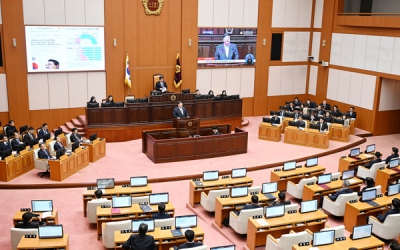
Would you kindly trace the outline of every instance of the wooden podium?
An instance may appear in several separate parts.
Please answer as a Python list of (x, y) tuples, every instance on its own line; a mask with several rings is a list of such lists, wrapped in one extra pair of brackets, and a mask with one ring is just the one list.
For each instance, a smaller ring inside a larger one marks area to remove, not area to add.
[(177, 137), (180, 138), (184, 138), (195, 135), (199, 135), (200, 133), (200, 120), (197, 116), (192, 118), (183, 118), (179, 119), (175, 118), (173, 120), (173, 128), (177, 128)]

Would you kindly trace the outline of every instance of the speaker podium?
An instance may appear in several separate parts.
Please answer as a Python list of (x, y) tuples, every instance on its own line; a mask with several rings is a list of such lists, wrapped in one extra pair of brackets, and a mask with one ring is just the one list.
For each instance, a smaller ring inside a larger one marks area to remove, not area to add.
[(183, 138), (195, 135), (199, 135), (200, 133), (200, 119), (197, 117), (194, 117), (190, 118), (180, 118), (182, 119), (173, 118), (173, 128), (177, 128), (177, 137), (179, 138)]

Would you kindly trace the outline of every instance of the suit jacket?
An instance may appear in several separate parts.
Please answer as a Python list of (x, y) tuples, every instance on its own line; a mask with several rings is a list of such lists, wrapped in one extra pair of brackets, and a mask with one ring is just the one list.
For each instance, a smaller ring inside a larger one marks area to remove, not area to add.
[(331, 117), (326, 117), (325, 115), (324, 119), (326, 123), (327, 122), (332, 123), (333, 122), (333, 118)]
[(126, 242), (122, 244), (122, 248), (125, 249), (145, 250), (154, 250), (156, 249), (154, 239), (154, 237), (150, 235), (148, 235), (132, 234)]
[(256, 208), (260, 208), (262, 206), (258, 205), (250, 204), (246, 204), (242, 209), (238, 211), (237, 215), (239, 215), (241, 210), (252, 209)]
[(315, 118), (310, 117), (310, 122), (312, 123), (317, 121), (318, 120), (314, 117)]
[(325, 111), (321, 109), (322, 110), (316, 110), (318, 116), (319, 115), (324, 115), (325, 113)]
[(350, 112), (347, 112), (346, 115), (350, 118), (356, 118), (356, 112), (352, 112), (350, 115)]
[(400, 156), (397, 154), (393, 154), (389, 156), (385, 159), (385, 163), (388, 164), (389, 164), (390, 160), (393, 159), (397, 158)]
[(164, 219), (171, 218), (171, 215), (167, 213), (154, 213), (153, 215), (152, 213), (152, 218), (155, 219)]
[(73, 132), (70, 136), (71, 143), (72, 142), (80, 142), (81, 140), (81, 136), (79, 134), (75, 134)]
[(295, 102), (293, 101), (294, 106), (297, 106), (295, 107), (300, 106), (301, 106), (301, 101)]
[(22, 142), (19, 138), (19, 142), (15, 139), (13, 139), (11, 143), (12, 148), (15, 149), (21, 145), (20, 142)]
[(43, 159), (50, 159), (51, 157), (51, 156), (48, 150), (47, 149), (45, 150), (47, 153), (47, 154), (42, 150), (40, 149), (38, 152), (38, 158)]
[(301, 115), (300, 113), (294, 113), (293, 117), (296, 121)]
[(23, 222), (18, 222), (15, 227), (18, 228), (25, 229), (38, 228), (40, 224), (41, 225), (45, 224), (41, 221), (40, 222), (38, 221), (34, 221), (30, 222), (27, 222), (29, 223)]
[(380, 214), (379, 213), (376, 217), (379, 221), (383, 223), (388, 215), (394, 214), (398, 214), (400, 213), (400, 209), (391, 209), (387, 211), (384, 215)]
[(178, 249), (192, 248), (194, 247), (201, 246), (204, 244), (201, 242), (187, 242), (185, 243), (181, 245), (180, 245)]
[(24, 139), (23, 140), (26, 144), (26, 145), (30, 144), (28, 143), (33, 140), (34, 139), (35, 139), (34, 135), (27, 133), (24, 135)]
[(11, 149), (11, 145), (10, 142), (6, 142), (8, 143), (6, 144), (3, 142), (1, 142), (0, 145), (0, 151), (4, 151), (8, 149)]
[(239, 55), (236, 44), (230, 43), (228, 57), (226, 55), (225, 49), (223, 44), (218, 45), (215, 52), (215, 60), (226, 60), (239, 59)]
[(309, 108), (316, 108), (316, 103), (315, 102), (311, 102), (310, 101)]
[[(161, 85), (160, 81), (156, 82), (156, 84), (155, 89), (159, 91), (161, 91), (162, 86)], [(165, 88), (168, 89), (167, 84), (166, 82), (163, 82)]]
[(320, 131), (323, 131), (328, 130), (328, 126), (327, 123), (324, 122), (322, 125), (322, 129), (321, 126), (320, 122), (318, 122), (318, 124), (320, 127), (319, 126)]
[(187, 111), (185, 107), (182, 107), (182, 111), (183, 111), (182, 113), (178, 107), (176, 107), (173, 111), (173, 117), (176, 118), (187, 118), (189, 116)]
[(298, 127), (305, 128), (305, 123), (306, 122), (302, 121), (298, 123)]
[(339, 111), (332, 111), (331, 114), (335, 117), (341, 117), (344, 115)]
[(270, 120), (271, 118), (271, 124), (280, 124), (280, 118), (278, 117), (277, 116), (275, 120), (275, 117), (271, 117)]
[(279, 114), (279, 116), (284, 117), (285, 117), (285, 111), (280, 111)]
[(331, 110), (331, 108), (330, 104), (327, 103), (325, 106), (321, 103), (322, 104), (320, 104), (323, 109), (326, 110)]
[(54, 145), (54, 150), (57, 151), (63, 148), (64, 148), (64, 147), (60, 141), (60, 143), (56, 142)]
[(48, 130), (46, 130), (40, 129), (38, 133), (38, 138), (41, 139), (42, 139), (44, 135), (49, 134)]
[(291, 203), (291, 201), (289, 200), (285, 200), (287, 201), (281, 202), (276, 201), (272, 202), (271, 206), (286, 205), (290, 205)]
[(213, 131), (213, 135), (218, 135), (222, 134), (218, 131), (214, 133)]
[(18, 131), (15, 126), (12, 126), (8, 125), (6, 129), (6, 133), (7, 137), (14, 136), (14, 133), (17, 132), (18, 132)]
[(374, 188), (374, 186), (370, 187), (366, 186), (365, 187), (364, 186), (360, 192), (358, 192), (358, 196), (362, 196), (362, 194), (366, 189), (370, 188)]
[(348, 188), (343, 188), (341, 189), (334, 194), (330, 194), (329, 197), (331, 200), (336, 201), (337, 198), (342, 194), (346, 194), (353, 193), (353, 190)]
[(364, 167), (369, 169), (371, 168), (373, 164), (377, 163), (382, 162), (382, 159), (378, 158), (375, 159), (371, 161), (370, 161), (364, 165)]

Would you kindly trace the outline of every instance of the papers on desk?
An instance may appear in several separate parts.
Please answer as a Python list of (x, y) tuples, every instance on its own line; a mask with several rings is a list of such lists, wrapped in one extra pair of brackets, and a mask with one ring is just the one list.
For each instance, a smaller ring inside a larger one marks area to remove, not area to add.
[(41, 217), (44, 218), (51, 217), (52, 216), (52, 212), (48, 211), (50, 212), (43, 212)]
[(350, 183), (351, 184), (356, 182), (356, 180), (352, 179), (348, 179), (348, 180)]
[(270, 224), (264, 219), (257, 219), (256, 222), (261, 226), (267, 226)]
[(319, 248), (317, 247), (312, 247), (307, 249), (311, 250), (319, 250)]

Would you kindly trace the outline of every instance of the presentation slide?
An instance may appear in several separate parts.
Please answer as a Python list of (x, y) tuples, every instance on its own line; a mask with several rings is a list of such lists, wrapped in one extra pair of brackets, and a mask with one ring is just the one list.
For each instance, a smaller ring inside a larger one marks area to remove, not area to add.
[(104, 39), (104, 27), (98, 27), (44, 26), (25, 26), (27, 59), (27, 66), (28, 72), (83, 71), (105, 70)]

